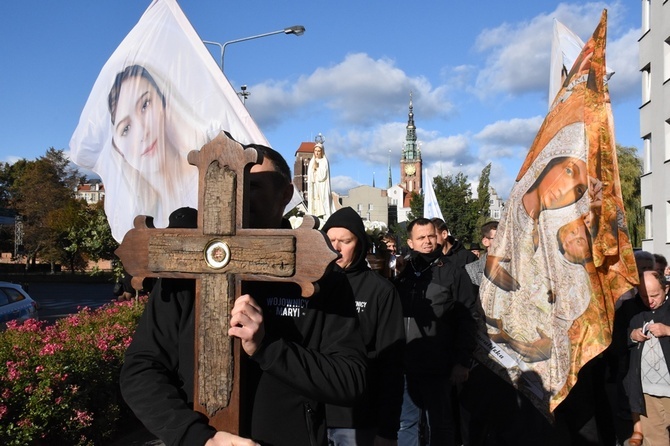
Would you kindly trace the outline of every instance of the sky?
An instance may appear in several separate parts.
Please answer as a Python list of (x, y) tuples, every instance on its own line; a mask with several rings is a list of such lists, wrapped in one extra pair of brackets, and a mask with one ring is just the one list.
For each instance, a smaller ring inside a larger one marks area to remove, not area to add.
[[(641, 18), (639, 2), (571, 2), (519, 0), (512, 3), (492, 0), (456, 1), (341, 0), (328, 2), (316, 0), (269, 1), (180, 0), (180, 6), (202, 40), (225, 42), (302, 24), (307, 30), (301, 37), (280, 34), (227, 45), (224, 64), (226, 77), (238, 92), (244, 84), (250, 94), (244, 104), (273, 147), (282, 153), (291, 166), (300, 143), (324, 135), (333, 189), (342, 194), (361, 184), (386, 188), (390, 160), (393, 184), (400, 183), (399, 162), (406, 131), (410, 93), (424, 167), (430, 176), (466, 173), (475, 191), (482, 168), (492, 162), (491, 184), (504, 199), (547, 112), (550, 59), (553, 19), (557, 19), (586, 41), (595, 29), (604, 8), (608, 10), (607, 64), (616, 74), (609, 80), (617, 143), (640, 148), (638, 108), (641, 104), (641, 84), (638, 58)], [(69, 0), (65, 3), (46, 0), (5, 0), (0, 3), (0, 162), (37, 159), (51, 147), (69, 152), (69, 142), (100, 69), (150, 4), (150, 0)], [(212, 56), (219, 61), (219, 47), (209, 46)]]

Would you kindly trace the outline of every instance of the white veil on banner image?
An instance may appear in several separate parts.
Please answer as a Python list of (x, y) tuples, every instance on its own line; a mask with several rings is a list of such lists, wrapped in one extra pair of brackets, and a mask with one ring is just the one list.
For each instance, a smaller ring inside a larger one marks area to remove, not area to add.
[(152, 216), (156, 227), (167, 227), (170, 212), (185, 206), (198, 208), (198, 170), (187, 162), (188, 152), (199, 149), (224, 130), (242, 144), (269, 144), (193, 28), (175, 0), (155, 0), (104, 65), (92, 89), (70, 142), (71, 158), (78, 165), (99, 174), (105, 186), (105, 209), (114, 238), (120, 243), (128, 230), (132, 229), (135, 215)]
[(605, 350), (611, 341), (615, 304), (618, 298), (637, 283), (637, 271), (628, 235), (616, 155), (613, 121), (606, 77), (605, 53), (607, 14), (603, 11), (600, 23), (575, 60), (527, 154), (508, 199), (494, 239), (488, 253), (479, 296), (485, 315), (475, 356), (526, 396), (544, 414), (549, 417), (575, 385), (581, 368)]

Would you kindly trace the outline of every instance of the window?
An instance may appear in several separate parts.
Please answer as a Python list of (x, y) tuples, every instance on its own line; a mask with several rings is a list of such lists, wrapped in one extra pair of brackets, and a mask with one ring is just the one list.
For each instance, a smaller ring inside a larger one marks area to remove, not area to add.
[(653, 237), (653, 223), (652, 219), (653, 215), (653, 210), (652, 206), (649, 206), (644, 208), (645, 216), (645, 239), (652, 239)]
[(663, 56), (664, 54), (663, 60), (664, 64), (663, 69), (663, 78), (664, 82), (670, 79), (670, 36), (665, 41), (663, 47)]
[(648, 65), (644, 67), (641, 71), (642, 71), (642, 104), (645, 104), (651, 100), (651, 67), (649, 63)]
[(10, 303), (10, 300), (8, 296), (4, 291), (4, 289), (0, 289), (0, 306), (2, 306), (6, 305)]
[(8, 295), (10, 302), (18, 302), (24, 299), (25, 298), (23, 294), (21, 294), (18, 290), (11, 288), (3, 288), (2, 290)]
[(642, 32), (643, 34), (650, 30), (651, 1), (652, 0), (642, 0)]
[(664, 160), (670, 160), (670, 119), (669, 119), (665, 121), (664, 129), (664, 133), (665, 137), (664, 142), (665, 147), (664, 148)]
[(651, 137), (651, 133), (643, 138), (643, 174), (651, 172), (652, 168), (652, 152)]
[(369, 204), (368, 205), (368, 211), (372, 211), (373, 209), (373, 204), (371, 203)]

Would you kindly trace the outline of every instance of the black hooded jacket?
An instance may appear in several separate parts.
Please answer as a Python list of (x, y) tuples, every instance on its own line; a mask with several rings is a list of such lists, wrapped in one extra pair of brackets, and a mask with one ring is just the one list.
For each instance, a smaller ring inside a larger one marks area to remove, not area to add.
[(402, 358), (405, 341), (402, 317), (402, 308), (398, 294), (392, 283), (370, 268), (366, 260), (369, 244), (363, 223), (359, 215), (350, 206), (339, 210), (330, 216), (323, 228), (324, 233), (335, 227), (348, 229), (357, 237), (357, 254), (350, 266), (343, 270), (355, 297), (361, 331), (369, 360), (368, 367), (368, 389), (363, 398), (353, 407), (326, 405), (326, 417), (329, 428), (376, 428), (379, 436), (389, 439), (397, 438), (402, 400), (403, 384)]
[[(352, 296), (344, 274), (333, 272), (319, 282), (320, 292), (309, 298), (303, 298), (297, 285), (290, 283), (244, 282), (242, 292), (252, 295), (263, 310), (265, 337), (252, 357), (241, 356), (245, 370), (243, 386), (249, 392), (244, 401), (242, 435), (249, 436), (261, 444), (276, 446), (326, 446), (325, 403), (353, 404), (365, 390), (366, 362)], [(194, 301), (195, 281), (180, 279), (160, 279), (151, 295), (126, 354), (120, 380), (123, 397), (143, 424), (166, 444), (192, 446), (203, 445), (216, 433), (204, 417), (193, 410), (194, 359)]]

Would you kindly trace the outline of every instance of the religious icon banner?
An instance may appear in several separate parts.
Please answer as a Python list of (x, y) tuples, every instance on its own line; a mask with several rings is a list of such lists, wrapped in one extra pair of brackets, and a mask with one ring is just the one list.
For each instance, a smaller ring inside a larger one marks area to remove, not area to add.
[(480, 288), (480, 297), (485, 316), (478, 339), (477, 358), (512, 384), (548, 416), (561, 402), (575, 384), (580, 368), (604, 350), (611, 341), (615, 301), (637, 283), (637, 272), (627, 231), (619, 178), (611, 108), (605, 74), (606, 10), (600, 23), (574, 63), (532, 145), (513, 186), (486, 261), (485, 276)]
[(105, 188), (105, 210), (115, 239), (120, 242), (132, 226), (135, 215), (151, 215), (155, 227), (167, 227), (170, 212), (185, 206), (198, 209), (198, 169), (187, 162), (187, 153), (198, 150), (222, 131), (228, 132), (234, 139), (243, 144), (254, 143), (268, 145), (267, 141), (180, 8), (175, 0), (155, 0), (104, 65), (93, 87), (70, 142), (71, 158), (77, 165), (91, 170), (100, 176)]

